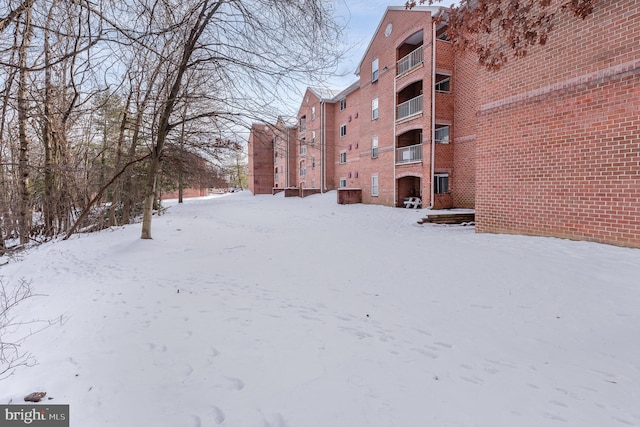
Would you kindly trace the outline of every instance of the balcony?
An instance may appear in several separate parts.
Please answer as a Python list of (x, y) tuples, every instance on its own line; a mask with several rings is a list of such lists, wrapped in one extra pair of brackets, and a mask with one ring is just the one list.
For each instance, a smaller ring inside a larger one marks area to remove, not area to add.
[(403, 74), (415, 67), (423, 63), (424, 60), (423, 55), (423, 46), (419, 47), (401, 59), (397, 63), (397, 75)]
[(403, 164), (417, 162), (422, 162), (422, 148), (423, 144), (417, 144), (415, 145), (399, 148), (396, 151), (396, 164)]
[(397, 111), (396, 120), (401, 120), (408, 117), (418, 114), (422, 113), (422, 106), (423, 94), (418, 96), (400, 104), (397, 107)]

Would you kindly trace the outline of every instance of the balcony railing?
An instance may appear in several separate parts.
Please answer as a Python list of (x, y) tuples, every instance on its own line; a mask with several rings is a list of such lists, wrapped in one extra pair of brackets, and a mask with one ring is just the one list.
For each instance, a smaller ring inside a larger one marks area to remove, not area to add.
[(419, 144), (410, 146), (396, 149), (396, 164), (401, 164), (422, 161), (422, 144)]
[(423, 96), (419, 94), (419, 96), (402, 103), (397, 106), (397, 120), (399, 120), (422, 112), (422, 100)]
[(423, 63), (423, 46), (420, 46), (415, 50), (410, 53), (401, 59), (397, 63), (397, 75), (400, 75), (406, 72), (420, 64)]

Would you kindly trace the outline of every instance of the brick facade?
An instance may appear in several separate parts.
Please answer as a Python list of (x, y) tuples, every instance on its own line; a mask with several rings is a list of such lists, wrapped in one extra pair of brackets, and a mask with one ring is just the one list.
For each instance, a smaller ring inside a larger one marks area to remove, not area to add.
[[(634, 0), (597, 0), (593, 13), (584, 20), (565, 16), (558, 20), (546, 46), (533, 47), (525, 58), (513, 59), (496, 73), (481, 69), (472, 55), (455, 55), (449, 42), (440, 38), (442, 24), (432, 19), (441, 9), (388, 7), (358, 69), (359, 80), (341, 93), (309, 88), (298, 111), (298, 141), (309, 146), (302, 157), (294, 160), (298, 173), (303, 159), (307, 167), (306, 179), (291, 183), (307, 188), (320, 186), (322, 191), (344, 187), (354, 189), (364, 203), (401, 207), (406, 196), (420, 196), (424, 207), (442, 208), (457, 207), (476, 208), (476, 231), (557, 236), (640, 248), (640, 5)], [(272, 170), (268, 157), (250, 140), (250, 172), (256, 190), (268, 192), (269, 178), (258, 170)], [(322, 144), (309, 148), (310, 131)], [(304, 136), (299, 119), (305, 118)], [(412, 62), (416, 54), (422, 54), (420, 61)], [(262, 138), (257, 127), (254, 140)], [(346, 126), (346, 135), (341, 135), (341, 126)]]
[(498, 72), (478, 72), (478, 97), (477, 184), (476, 217), (478, 231), (552, 236), (601, 242), (640, 248), (640, 4), (634, 0), (602, 0), (595, 3), (594, 13), (585, 19), (564, 17), (559, 21), (546, 46), (534, 48), (525, 58), (511, 61)]

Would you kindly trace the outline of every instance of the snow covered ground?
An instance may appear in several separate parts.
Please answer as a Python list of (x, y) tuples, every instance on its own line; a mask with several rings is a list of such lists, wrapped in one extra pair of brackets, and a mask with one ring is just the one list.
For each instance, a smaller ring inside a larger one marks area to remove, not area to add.
[(472, 227), (417, 224), (421, 211), (362, 205), (337, 206), (335, 192), (303, 199), (253, 195), (245, 192), (206, 199), (193, 199), (171, 207), (153, 222), (153, 240), (139, 240), (140, 225), (131, 225), (40, 246), (0, 269), (2, 282), (12, 285), (25, 278), (41, 296), (25, 302), (16, 312), (21, 320), (64, 318), (23, 343), (39, 362), (0, 382), (0, 403), (20, 403), (32, 391), (47, 391), (51, 403), (70, 404), (72, 427), (96, 426), (361, 427), (459, 426), (516, 427), (572, 426), (581, 427), (640, 426), (640, 251), (584, 242), (508, 235), (475, 234)]

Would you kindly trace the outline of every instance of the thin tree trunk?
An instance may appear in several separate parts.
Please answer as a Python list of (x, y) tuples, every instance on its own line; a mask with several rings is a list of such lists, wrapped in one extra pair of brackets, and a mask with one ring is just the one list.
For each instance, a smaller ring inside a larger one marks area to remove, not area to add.
[(29, 141), (27, 133), (27, 125), (29, 104), (27, 98), (27, 88), (29, 72), (27, 65), (27, 49), (30, 43), (32, 35), (31, 22), (31, 8), (26, 8), (23, 15), (24, 19), (22, 38), (18, 53), (19, 63), (20, 68), (17, 97), (18, 111), (18, 123), (19, 145), (18, 165), (20, 205), (19, 220), (20, 243), (24, 244), (28, 243), (31, 229), (31, 200), (29, 186)]
[(225, 1), (219, 0), (212, 5), (209, 1), (204, 1), (197, 20), (194, 24), (185, 43), (181, 59), (176, 71), (176, 76), (173, 82), (158, 123), (158, 128), (157, 139), (151, 154), (151, 160), (149, 166), (148, 179), (143, 210), (143, 217), (141, 239), (151, 239), (151, 223), (157, 180), (157, 176), (160, 169), (160, 165), (161, 157), (165, 142), (170, 130), (169, 121), (177, 102), (179, 93), (182, 86), (184, 76), (189, 67), (189, 63), (192, 55), (196, 49), (197, 42), (216, 12)]

